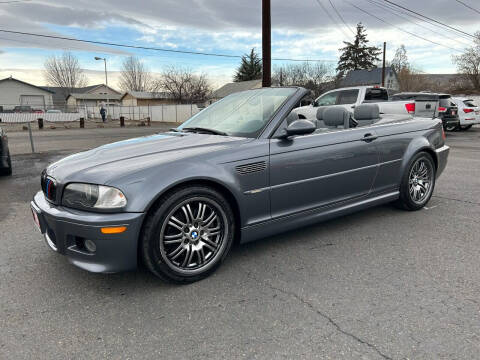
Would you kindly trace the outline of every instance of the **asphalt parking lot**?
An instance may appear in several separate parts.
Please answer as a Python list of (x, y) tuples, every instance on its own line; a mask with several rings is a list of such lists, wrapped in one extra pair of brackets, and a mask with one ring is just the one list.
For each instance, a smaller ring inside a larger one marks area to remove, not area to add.
[(98, 129), (97, 136), (88, 135), (61, 146), (67, 150), (48, 149), (53, 138), (44, 141), (41, 154), (22, 154), (24, 142), (12, 136), (14, 176), (0, 179), (0, 359), (167, 358), (179, 359), (258, 358), (405, 359), (479, 359), (480, 344), (480, 127), (466, 132), (449, 133), (447, 141), (451, 148), (448, 166), (439, 181), (429, 206), (420, 212), (405, 212), (388, 205), (234, 248), (224, 265), (211, 277), (192, 285), (178, 286), (163, 283), (143, 269), (134, 272), (117, 274), (92, 274), (76, 268), (48, 248), (31, 220), (29, 201), (39, 188), (39, 174), (47, 164), (72, 152), (122, 138), (159, 130), (155, 129)]

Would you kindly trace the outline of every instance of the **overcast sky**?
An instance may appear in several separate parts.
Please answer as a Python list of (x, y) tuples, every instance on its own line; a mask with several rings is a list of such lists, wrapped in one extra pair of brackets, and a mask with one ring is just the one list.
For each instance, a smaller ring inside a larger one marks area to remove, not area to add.
[[(47, 34), (162, 48), (240, 55), (254, 47), (261, 52), (261, 0), (95, 0), (67, 0), (61, 1), (34, 0), (14, 3), (0, 3), (0, 29)], [(456, 70), (450, 58), (472, 43), (468, 38), (391, 11), (374, 3), (385, 3), (381, 0), (272, 0), (272, 56), (278, 58), (311, 59), (324, 59), (335, 65), (342, 42), (353, 38), (351, 31), (359, 21), (366, 26), (370, 43), (379, 46), (387, 40), (387, 59), (391, 59), (397, 47), (405, 43), (410, 61), (423, 71), (429, 73), (450, 73)], [(0, 78), (11, 76), (40, 85), (45, 83), (42, 75), (43, 63), (48, 56), (69, 49), (80, 58), (82, 67), (86, 69), (91, 83), (103, 82), (102, 63), (93, 60), (94, 56), (107, 56), (112, 84), (116, 85), (116, 74), (125, 56), (138, 55), (153, 72), (159, 72), (167, 64), (177, 64), (208, 75), (215, 87), (230, 80), (239, 61), (235, 59), (165, 53), (153, 51), (124, 49), (2, 33), (0, 31)], [(480, 15), (454, 0), (419, 1), (415, 0), (392, 0), (394, 2), (472, 34), (480, 29)], [(479, 0), (461, 0), (467, 4), (480, 10)], [(408, 34), (401, 30), (418, 35), (442, 45), (436, 45)], [(353, 4), (384, 20), (387, 24), (355, 8)], [(347, 24), (341, 22), (332, 4)]]

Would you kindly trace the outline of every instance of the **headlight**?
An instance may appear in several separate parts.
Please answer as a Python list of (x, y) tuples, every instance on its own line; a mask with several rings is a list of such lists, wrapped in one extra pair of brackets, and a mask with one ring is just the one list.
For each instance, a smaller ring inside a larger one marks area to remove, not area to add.
[(62, 205), (73, 208), (85, 210), (93, 209), (104, 210), (113, 210), (122, 208), (126, 206), (127, 200), (124, 194), (118, 189), (111, 187), (99, 185), (77, 183), (73, 183), (66, 186), (63, 193)]

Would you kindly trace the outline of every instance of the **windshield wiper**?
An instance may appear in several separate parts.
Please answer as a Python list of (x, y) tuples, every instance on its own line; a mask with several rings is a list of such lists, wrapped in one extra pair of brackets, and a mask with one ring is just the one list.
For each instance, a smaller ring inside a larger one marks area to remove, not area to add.
[(185, 131), (200, 132), (205, 132), (217, 135), (227, 136), (229, 135), (225, 132), (213, 129), (206, 128), (200, 127), (187, 127), (181, 129)]
[(174, 132), (182, 132), (176, 128), (170, 128), (169, 131)]

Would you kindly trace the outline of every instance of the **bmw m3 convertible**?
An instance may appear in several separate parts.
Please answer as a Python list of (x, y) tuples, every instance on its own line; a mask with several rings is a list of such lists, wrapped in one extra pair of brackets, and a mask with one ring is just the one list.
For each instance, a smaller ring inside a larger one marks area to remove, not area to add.
[(340, 107), (320, 107), (313, 119), (300, 118), (295, 110), (310, 93), (306, 89), (294, 87), (257, 89), (236, 93), (216, 102), (171, 131), (109, 144), (67, 157), (47, 167), (41, 175), (41, 189), (30, 203), (34, 220), (52, 250), (64, 255), (76, 266), (94, 272), (118, 272), (136, 268), (140, 260), (155, 274), (163, 279), (181, 283), (197, 281), (212, 273), (224, 260), (235, 241), (243, 243), (392, 201), (404, 209), (412, 211), (420, 209), (430, 200), (437, 178), (445, 168), (449, 151), (440, 119), (380, 114), (376, 104), (361, 104), (352, 113)]

